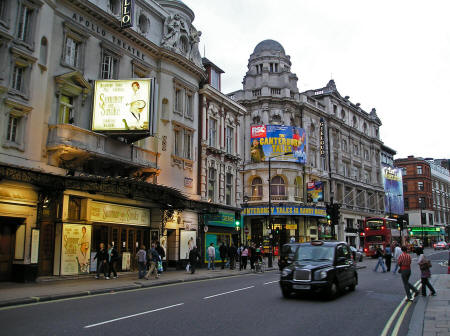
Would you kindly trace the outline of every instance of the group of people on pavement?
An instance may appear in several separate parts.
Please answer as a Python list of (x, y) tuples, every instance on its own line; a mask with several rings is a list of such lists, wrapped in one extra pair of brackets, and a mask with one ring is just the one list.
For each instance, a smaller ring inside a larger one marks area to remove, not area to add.
[[(246, 270), (247, 268), (248, 261), (250, 261), (250, 268), (254, 271), (256, 262), (262, 262), (263, 256), (263, 249), (262, 245), (256, 245), (254, 242), (247, 246), (242, 244), (240, 247), (236, 247), (232, 242), (230, 246), (226, 246), (223, 242), (219, 247), (219, 253), (221, 261), (221, 269), (228, 268), (228, 267), (232, 270), (236, 268), (236, 263), (239, 262), (239, 270)], [(210, 245), (207, 250), (208, 260), (208, 270), (215, 270), (215, 266), (216, 250), (214, 243), (210, 243)]]
[[(380, 265), (383, 273), (390, 272), (391, 266), (391, 261), (393, 256), (396, 263), (396, 265), (393, 271), (394, 275), (398, 271), (401, 275), (402, 280), (408, 301), (413, 301), (414, 298), (419, 295), (419, 291), (408, 281), (411, 275), (411, 265), (412, 261), (411, 257), (408, 253), (407, 247), (405, 246), (400, 247), (398, 243), (394, 243), (394, 251), (392, 256), (392, 253), (391, 246), (387, 245), (383, 252), (379, 245), (376, 249), (375, 256), (377, 259), (377, 263), (374, 269), (376, 273)], [(423, 296), (426, 296), (426, 287), (431, 291), (430, 295), (435, 296), (436, 292), (429, 280), (431, 276), (431, 261), (425, 257), (423, 248), (418, 246), (415, 250), (418, 257), (417, 263), (421, 272), (421, 291)], [(414, 292), (414, 297), (412, 295)]]
[(142, 245), (136, 254), (136, 258), (138, 265), (138, 273), (139, 279), (144, 279), (148, 280), (152, 275), (156, 280), (163, 271), (162, 261), (165, 256), (165, 252), (161, 245), (157, 242), (158, 243), (152, 243), (150, 249), (147, 251), (145, 245)]
[(99, 280), (100, 272), (104, 274), (105, 279), (109, 280), (111, 276), (111, 271), (113, 274), (113, 278), (118, 278), (116, 269), (117, 267), (117, 261), (119, 260), (119, 256), (117, 251), (114, 245), (108, 243), (108, 247), (109, 248), (105, 249), (105, 243), (100, 243), (99, 250), (93, 260), (97, 260), (97, 269), (95, 278)]

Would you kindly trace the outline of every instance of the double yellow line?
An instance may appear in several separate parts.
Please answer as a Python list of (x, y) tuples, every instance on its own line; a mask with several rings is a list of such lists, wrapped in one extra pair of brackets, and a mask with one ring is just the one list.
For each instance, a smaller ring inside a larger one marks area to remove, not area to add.
[[(395, 310), (386, 324), (380, 336), (387, 336), (390, 329), (399, 312), (400, 312), (401, 309), (401, 312), (396, 322), (392, 331), (391, 336), (397, 336), (400, 328), (403, 322), (404, 318), (412, 303), (411, 301), (406, 301), (407, 297), (405, 296)], [(415, 286), (419, 291), (419, 284), (420, 280), (419, 280), (414, 284), (414, 288)]]

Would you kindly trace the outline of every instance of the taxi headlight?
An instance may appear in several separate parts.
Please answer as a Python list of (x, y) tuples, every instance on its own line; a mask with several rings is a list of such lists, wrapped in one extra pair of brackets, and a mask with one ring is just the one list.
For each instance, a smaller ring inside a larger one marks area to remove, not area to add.
[(321, 280), (326, 278), (327, 276), (327, 270), (322, 270), (315, 272), (315, 279), (317, 280)]
[(292, 272), (293, 271), (289, 268), (284, 268), (282, 271), (281, 276), (285, 277), (291, 274)]

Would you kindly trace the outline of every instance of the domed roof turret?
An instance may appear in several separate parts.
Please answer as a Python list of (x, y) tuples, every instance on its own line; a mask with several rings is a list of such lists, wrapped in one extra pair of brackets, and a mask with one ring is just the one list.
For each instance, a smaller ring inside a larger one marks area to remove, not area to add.
[(260, 53), (266, 51), (278, 51), (284, 54), (285, 54), (285, 51), (283, 47), (279, 42), (275, 41), (276, 40), (267, 39), (257, 44), (257, 45), (254, 50), (253, 54)]

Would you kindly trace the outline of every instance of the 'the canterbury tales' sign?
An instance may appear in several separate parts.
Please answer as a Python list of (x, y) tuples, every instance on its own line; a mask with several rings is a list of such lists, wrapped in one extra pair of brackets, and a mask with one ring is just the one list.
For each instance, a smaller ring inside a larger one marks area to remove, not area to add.
[(121, 11), (121, 27), (124, 28), (128, 28), (133, 26), (133, 0), (122, 0)]

